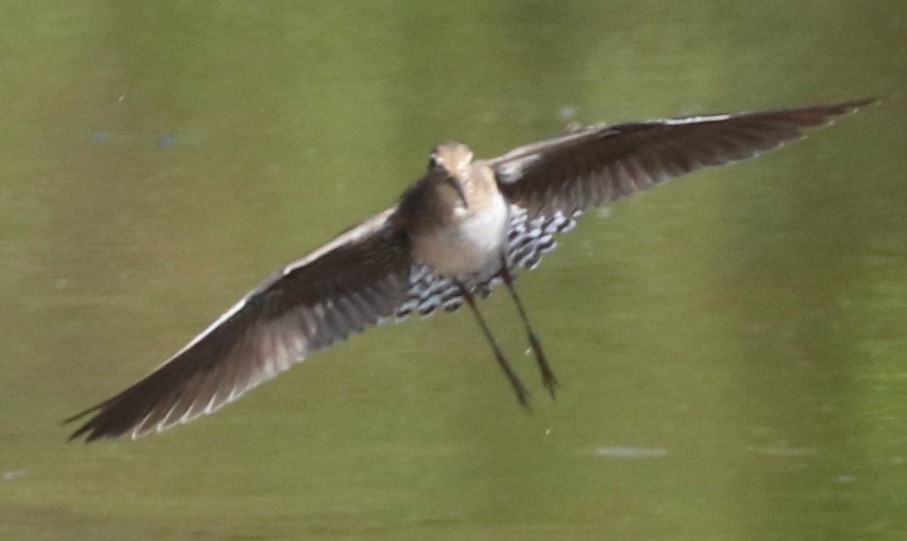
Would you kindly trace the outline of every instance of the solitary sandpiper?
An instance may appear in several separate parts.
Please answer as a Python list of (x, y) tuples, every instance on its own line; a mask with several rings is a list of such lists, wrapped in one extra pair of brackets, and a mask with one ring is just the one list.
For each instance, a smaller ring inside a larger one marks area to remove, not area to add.
[(475, 159), (471, 150), (460, 142), (443, 143), (432, 151), (427, 172), (404, 192), (396, 205), (351, 228), (263, 282), (162, 365), (124, 391), (67, 420), (92, 415), (71, 437), (92, 440), (129, 434), (134, 438), (212, 412), (316, 351), (374, 325), (414, 313), (427, 315), (439, 308), (451, 311), (467, 303), (522, 406), (529, 407), (529, 394), (497, 344), (475, 301), (496, 285), (505, 284), (522, 321), (545, 387), (553, 397), (558, 384), (513, 283), (519, 270), (535, 268), (541, 256), (555, 247), (555, 236), (572, 228), (575, 220), (587, 207), (622, 198), (692, 171), (746, 159), (801, 137), (803, 129), (824, 125), (873, 101), (871, 99), (770, 111), (707, 115), (575, 128), (554, 137), (517, 148), (493, 159)]

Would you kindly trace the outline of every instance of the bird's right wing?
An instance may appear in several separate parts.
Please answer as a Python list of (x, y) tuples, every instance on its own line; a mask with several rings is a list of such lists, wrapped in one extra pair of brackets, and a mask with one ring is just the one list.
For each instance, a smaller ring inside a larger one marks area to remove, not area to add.
[(129, 433), (133, 437), (188, 421), (204, 413), (210, 413), (262, 382), (275, 376), (309, 354), (394, 315), (397, 307), (406, 298), (412, 266), (407, 238), (392, 218), (394, 209), (388, 210), (343, 233), (332, 241), (284, 269), (241, 300), (174, 356), (144, 378), (118, 394), (69, 419), (74, 420), (88, 414), (92, 417), (73, 433), (71, 438), (85, 437), (87, 441)]

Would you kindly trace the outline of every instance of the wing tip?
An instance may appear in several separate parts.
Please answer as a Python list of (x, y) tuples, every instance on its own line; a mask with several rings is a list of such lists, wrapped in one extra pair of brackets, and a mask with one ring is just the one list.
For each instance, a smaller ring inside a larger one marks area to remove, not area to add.
[(91, 417), (85, 421), (68, 436), (67, 441), (71, 442), (84, 438), (84, 443), (90, 443), (102, 439), (116, 439), (131, 431), (133, 440), (140, 435), (136, 433), (137, 424), (131, 423), (124, 423), (122, 418), (115, 416), (114, 413), (118, 396), (104, 401), (63, 420), (60, 425), (66, 425), (90, 415)]
[(834, 116), (836, 116), (851, 114), (861, 109), (878, 106), (883, 102), (883, 99), (869, 96), (861, 98), (840, 102), (833, 103), (823, 106), (819, 106), (831, 109), (836, 109), (841, 111)]
[[(75, 430), (68, 436), (67, 441), (71, 442), (79, 439), (87, 434), (85, 444), (98, 438), (92, 431), (97, 416), (95, 416), (85, 422)], [(77, 413), (61, 421), (60, 425), (67, 425), (81, 419), (86, 416), (97, 412), (101, 409), (103, 404), (98, 404)]]
[(68, 436), (67, 441), (72, 442), (84, 438), (84, 443), (89, 443), (104, 438), (115, 438), (121, 435), (122, 432), (112, 431), (102, 426), (101, 421), (103, 413), (102, 406), (98, 405), (83, 411), (62, 421), (61, 424), (65, 425), (78, 420), (90, 414), (94, 414), (94, 416), (86, 421)]
[[(841, 118), (854, 114), (862, 109), (878, 106), (883, 100), (875, 97), (864, 97), (856, 99), (814, 105), (780, 111), (783, 114), (792, 114), (795, 118), (800, 114), (806, 115), (799, 118), (802, 123), (798, 130), (816, 129), (834, 124)], [(805, 133), (801, 132), (796, 139), (804, 137)]]

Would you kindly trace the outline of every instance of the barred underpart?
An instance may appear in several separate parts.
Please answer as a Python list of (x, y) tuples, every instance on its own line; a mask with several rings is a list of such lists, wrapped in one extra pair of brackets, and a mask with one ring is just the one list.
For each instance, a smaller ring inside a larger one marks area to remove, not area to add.
[[(572, 230), (582, 212), (577, 210), (569, 218), (559, 211), (552, 214), (529, 218), (527, 210), (517, 205), (510, 205), (510, 223), (508, 228), (507, 255), (509, 269), (515, 277), (519, 269), (531, 270), (537, 267), (543, 255), (558, 246), (554, 235)], [(413, 313), (428, 317), (439, 308), (451, 312), (459, 308), (464, 300), (459, 287), (451, 279), (434, 274), (429, 266), (419, 263), (415, 263), (411, 273), (408, 297), (396, 310), (397, 319), (401, 319)], [(487, 297), (492, 289), (502, 283), (503, 279), (500, 272), (488, 277), (474, 276), (464, 280), (464, 285), (478, 297)]]

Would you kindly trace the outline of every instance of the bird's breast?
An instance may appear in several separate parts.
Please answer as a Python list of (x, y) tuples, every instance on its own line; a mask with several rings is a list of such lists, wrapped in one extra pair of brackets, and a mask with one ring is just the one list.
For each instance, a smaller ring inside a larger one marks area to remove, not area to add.
[(488, 275), (497, 272), (505, 240), (509, 216), (508, 207), (502, 195), (496, 191), (480, 201), (475, 201), (467, 207), (457, 206), (451, 209), (447, 219), (431, 228), (412, 235), (413, 255), (417, 260), (430, 266), (438, 274), (453, 277), (465, 277), (475, 275)]

